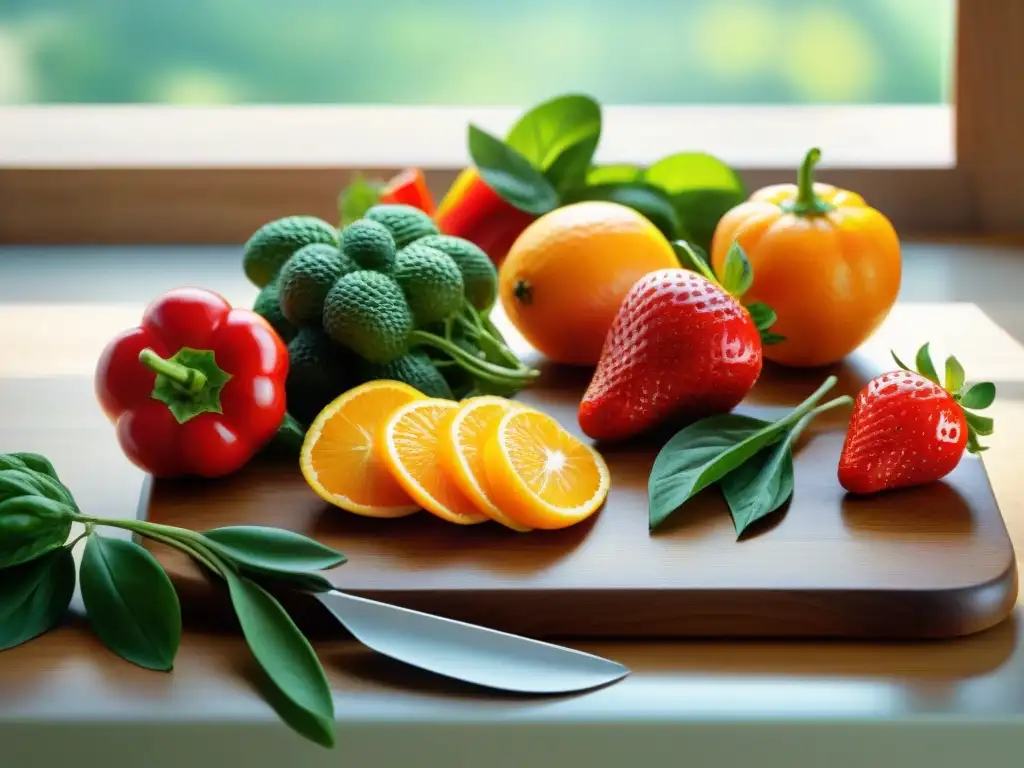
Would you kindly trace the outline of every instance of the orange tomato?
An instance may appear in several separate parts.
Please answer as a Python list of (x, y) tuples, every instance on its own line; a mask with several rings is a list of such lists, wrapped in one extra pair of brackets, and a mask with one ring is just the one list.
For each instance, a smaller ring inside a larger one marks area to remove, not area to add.
[(797, 367), (825, 366), (839, 361), (864, 343), (885, 319), (896, 300), (901, 281), (901, 256), (899, 239), (890, 221), (856, 193), (812, 181), (813, 168), (820, 158), (820, 150), (810, 149), (798, 174), (799, 184), (778, 184), (763, 188), (721, 217), (712, 241), (711, 266), (721, 276), (729, 249), (735, 241), (743, 248), (753, 269), (753, 283), (744, 297), (744, 303), (764, 302), (777, 313), (777, 321), (769, 330), (786, 338), (780, 343), (764, 346), (764, 357), (777, 363)]
[(652, 271), (680, 266), (670, 243), (650, 221), (632, 208), (613, 202), (584, 201), (557, 208), (534, 221), (519, 235), (499, 270), (499, 295), (503, 308), (514, 326), (534, 348), (556, 363), (596, 366), (607, 334), (626, 294), (637, 280)]

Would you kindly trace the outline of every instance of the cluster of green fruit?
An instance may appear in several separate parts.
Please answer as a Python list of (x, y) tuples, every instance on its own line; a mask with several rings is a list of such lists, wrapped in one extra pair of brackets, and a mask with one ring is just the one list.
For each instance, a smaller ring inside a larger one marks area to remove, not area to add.
[(402, 381), (430, 396), (457, 400), (477, 393), (512, 395), (537, 375), (514, 356), (488, 317), (497, 295), (497, 271), (485, 252), (467, 240), (440, 234), (433, 220), (419, 208), (381, 203), (340, 231), (325, 221), (311, 216), (290, 216), (270, 222), (256, 231), (245, 245), (243, 264), (247, 277), (261, 290), (253, 309), (269, 321), (288, 346), (291, 365), (286, 389), (290, 414), (305, 427), (331, 400), (354, 386), (377, 378)]

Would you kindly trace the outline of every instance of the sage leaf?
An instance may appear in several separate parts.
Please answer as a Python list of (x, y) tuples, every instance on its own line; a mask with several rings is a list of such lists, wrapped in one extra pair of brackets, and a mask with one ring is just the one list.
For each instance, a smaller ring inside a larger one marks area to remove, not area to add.
[(662, 189), (645, 182), (631, 182), (629, 183), (613, 183), (587, 186), (573, 190), (565, 196), (565, 203), (578, 202), (584, 200), (598, 200), (614, 202), (632, 208), (650, 220), (668, 240), (675, 240), (681, 236), (680, 222), (671, 201)]
[(485, 182), (506, 201), (515, 207), (528, 213), (539, 215), (546, 213), (558, 206), (559, 198), (555, 189), (542, 172), (535, 167), (519, 152), (474, 125), (469, 125), (469, 151), (474, 164)]
[(749, 262), (740, 245), (734, 242), (730, 247), (726, 257), (721, 284), (724, 289), (738, 299), (748, 291), (753, 281), (753, 271)]
[(179, 600), (170, 579), (154, 557), (146, 549), (131, 541), (92, 534), (83, 553), (79, 576), (82, 596), (91, 626), (103, 643), (119, 656), (144, 668), (165, 671), (171, 671), (179, 645), (181, 633), (181, 614)]
[(247, 578), (226, 568), (224, 573), (234, 608), (250, 650), (272, 683), (296, 708), (291, 714), (293, 727), (325, 747), (333, 747), (335, 739), (335, 719), (333, 699), (325, 673), (312, 647), (277, 600), (259, 585)]
[(787, 432), (782, 440), (760, 450), (749, 460), (722, 478), (719, 485), (730, 511), (738, 538), (749, 525), (779, 509), (791, 496), (795, 486), (792, 450), (793, 442), (813, 416), (809, 414), (795, 427)]
[(775, 423), (737, 414), (721, 414), (704, 419), (684, 428), (670, 439), (658, 454), (649, 479), (649, 526), (652, 531), (685, 502), (700, 491), (719, 480), (752, 456), (763, 446), (778, 438), (784, 428)]
[(916, 357), (916, 362), (917, 372), (937, 384), (942, 385), (931, 358), (929, 349), (930, 344), (926, 342), (918, 351)]
[(71, 529), (74, 512), (69, 506), (37, 494), (30, 482), (11, 477), (12, 473), (23, 474), (14, 470), (0, 471), (0, 476), (7, 476), (0, 482), (5, 492), (13, 493), (16, 487), (29, 489), (29, 495), (13, 495), (0, 502), (0, 568), (6, 568), (30, 561), (61, 546), (66, 542)]
[(259, 569), (292, 573), (325, 570), (345, 563), (347, 559), (344, 554), (303, 535), (287, 530), (255, 526), (233, 526), (209, 530), (202, 534), (205, 539), (214, 543), (217, 552), (238, 562)]
[[(536, 168), (545, 171), (551, 169), (570, 148), (582, 144), (592, 144), (595, 149), (601, 133), (602, 121), (601, 107), (593, 98), (580, 94), (567, 94), (544, 102), (530, 109), (519, 118), (509, 131), (505, 143), (520, 154)], [(589, 166), (593, 153), (592, 149), (586, 162)]]
[(955, 395), (961, 391), (965, 381), (965, 371), (955, 356), (949, 356), (945, 363), (945, 371), (944, 386), (947, 391)]
[(970, 386), (962, 397), (960, 402), (963, 407), (977, 410), (981, 410), (987, 408), (992, 405), (996, 396), (996, 388), (994, 384), (990, 382), (983, 382)]
[(61, 547), (31, 561), (11, 568), (0, 570), (0, 651), (15, 647), (43, 634), (53, 628), (66, 613), (74, 592), (76, 577), (75, 563), (70, 548)]

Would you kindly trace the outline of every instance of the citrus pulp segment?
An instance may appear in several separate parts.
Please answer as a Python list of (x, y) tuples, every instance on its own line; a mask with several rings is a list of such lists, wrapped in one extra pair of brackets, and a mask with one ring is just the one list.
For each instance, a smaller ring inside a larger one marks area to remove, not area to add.
[(441, 436), (442, 449), (441, 454), (443, 468), (465, 496), (473, 502), (477, 508), (499, 523), (519, 532), (532, 530), (508, 515), (497, 506), (489, 492), (484, 461), (484, 452), (487, 438), (492, 434), (501, 418), (512, 408), (523, 407), (505, 398), (493, 396), (480, 396), (467, 399), (442, 425)]
[(564, 429), (551, 417), (535, 411), (514, 409), (504, 415), (486, 444), (485, 461), (489, 489), (498, 507), (521, 522), (539, 529), (563, 528), (579, 522), (594, 513), (606, 498), (610, 485), (610, 476), (603, 458), (592, 448), (579, 440)]
[(409, 402), (396, 410), (387, 421), (383, 430), (383, 454), (393, 477), (415, 501), (428, 511), (449, 522), (466, 525), (480, 523), (489, 520), (447, 475), (440, 463), (441, 444), (440, 433), (443, 422), (460, 407), (454, 400), (427, 399)]
[(393, 477), (385, 461), (377, 438), (385, 422), (394, 411), (409, 402), (426, 399), (425, 395), (402, 382), (379, 380), (360, 385), (341, 395), (325, 407), (309, 428), (300, 453), (300, 468), (308, 484), (324, 500), (345, 510), (368, 517), (389, 518), (406, 516), (420, 510), (419, 506)]

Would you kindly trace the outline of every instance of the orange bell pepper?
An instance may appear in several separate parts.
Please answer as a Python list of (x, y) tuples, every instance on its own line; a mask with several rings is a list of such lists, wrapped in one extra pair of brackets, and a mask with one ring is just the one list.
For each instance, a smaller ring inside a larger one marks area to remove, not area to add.
[(856, 193), (813, 181), (813, 170), (820, 158), (820, 149), (810, 149), (798, 173), (798, 184), (777, 184), (760, 189), (721, 218), (714, 233), (711, 250), (711, 266), (721, 276), (729, 249), (735, 241), (743, 248), (753, 269), (753, 282), (743, 301), (767, 303), (778, 315), (772, 331), (786, 338), (782, 342), (764, 347), (764, 357), (777, 363), (797, 367), (825, 366), (839, 361), (863, 344), (886, 318), (896, 300), (901, 281), (901, 253), (899, 239), (890, 221)]
[(474, 243), (486, 253), (495, 264), (500, 264), (519, 235), (536, 217), (513, 206), (502, 198), (484, 182), (476, 168), (470, 167), (462, 171), (438, 206), (435, 220), (442, 233), (463, 238)]

